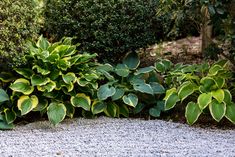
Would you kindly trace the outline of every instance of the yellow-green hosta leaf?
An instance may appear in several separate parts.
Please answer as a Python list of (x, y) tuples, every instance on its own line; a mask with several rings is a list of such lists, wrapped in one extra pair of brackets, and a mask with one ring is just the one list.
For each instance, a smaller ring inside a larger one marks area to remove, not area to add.
[(198, 89), (203, 93), (210, 92), (214, 84), (215, 85), (216, 84), (214, 79), (210, 77), (203, 77), (200, 82), (201, 83), (201, 87)]
[(94, 115), (102, 112), (106, 109), (107, 105), (103, 102), (101, 101), (95, 101), (92, 103), (91, 110)]
[(46, 78), (39, 75), (33, 75), (31, 78), (31, 82), (33, 86), (41, 86), (45, 85), (50, 82), (50, 80), (47, 76)]
[(45, 92), (43, 91), (52, 92), (56, 87), (56, 83), (53, 81), (51, 81), (45, 85), (41, 86), (37, 86), (37, 89), (40, 91)]
[(42, 74), (43, 75), (47, 75), (51, 72), (49, 70), (41, 68), (40, 66), (36, 65), (35, 64), (32, 68), (32, 69), (36, 69), (38, 73)]
[(50, 73), (49, 77), (51, 80), (55, 80), (56, 79), (61, 75), (62, 75), (62, 72), (59, 70), (54, 70)]
[(76, 77), (75, 73), (70, 72), (65, 75), (62, 75), (63, 80), (66, 84), (75, 83), (76, 79)]
[(225, 104), (230, 104), (232, 101), (232, 96), (229, 90), (225, 89), (224, 92), (224, 100), (223, 100)]
[(102, 64), (97, 66), (96, 69), (99, 71), (103, 71), (103, 70), (107, 72), (112, 71), (113, 71), (113, 66), (107, 63), (106, 64)]
[(135, 107), (137, 106), (138, 102), (138, 98), (135, 94), (131, 93), (127, 94), (129, 95), (122, 96), (124, 97), (122, 98), (124, 103), (130, 106)]
[(87, 111), (90, 111), (91, 101), (90, 97), (85, 95), (86, 94), (80, 93), (75, 96), (72, 96), (70, 100), (72, 105), (75, 107), (80, 107)]
[(223, 88), (223, 87), (225, 84), (225, 79), (220, 77), (215, 77), (214, 80), (215, 82), (217, 87), (219, 88)]
[(178, 92), (178, 95), (181, 100), (182, 101), (188, 97), (190, 95), (194, 93), (194, 86), (191, 82), (187, 82), (183, 84), (180, 88)]
[(224, 102), (220, 103), (216, 100), (214, 99), (209, 105), (209, 109), (211, 114), (214, 119), (218, 122), (223, 118), (226, 112), (226, 104), (222, 103)]
[(172, 94), (177, 92), (177, 89), (175, 88), (170, 88), (172, 89), (168, 89), (166, 92), (166, 94), (163, 100), (167, 100)]
[(16, 78), (10, 73), (6, 72), (1, 72), (0, 75), (0, 80), (3, 82), (10, 82)]
[(77, 82), (79, 86), (85, 87), (88, 83), (89, 85), (89, 83), (86, 79), (82, 78), (77, 78)]
[(94, 73), (88, 74), (88, 73), (83, 76), (87, 81), (90, 81), (98, 79), (99, 77), (96, 73), (95, 75), (95, 70)]
[(213, 97), (220, 103), (222, 103), (224, 99), (225, 96), (224, 91), (225, 90), (219, 89), (215, 91), (213, 91), (211, 92), (212, 96)]
[(216, 75), (219, 71), (223, 69), (224, 68), (217, 64), (213, 65), (209, 70), (209, 75)]
[(161, 62), (157, 62), (156, 64), (155, 62), (155, 67), (157, 71), (161, 73), (165, 72), (166, 68), (164, 64)]
[(97, 95), (99, 100), (105, 100), (109, 97), (113, 96), (115, 94), (116, 90), (114, 87), (110, 87), (108, 86), (110, 85), (106, 84), (101, 86), (100, 87), (97, 92)]
[(0, 103), (4, 102), (9, 100), (9, 97), (7, 93), (6, 94), (6, 90), (5, 92), (4, 90), (0, 88)]
[(116, 90), (115, 94), (111, 97), (113, 101), (117, 100), (121, 98), (122, 98), (123, 94), (124, 96), (125, 91), (121, 88), (116, 88)]
[(127, 54), (127, 57), (126, 55), (123, 61), (123, 64), (127, 65), (128, 68), (132, 70), (134, 70), (139, 66), (140, 62), (140, 60), (138, 54), (134, 52)]
[(4, 109), (5, 117), (6, 122), (9, 124), (13, 123), (16, 118), (16, 114), (13, 110), (6, 108), (8, 109)]
[(109, 117), (116, 117), (117, 115), (118, 110), (118, 106), (113, 102), (109, 102), (108, 104), (107, 102), (107, 106), (105, 110), (104, 111), (105, 114)]
[(62, 70), (65, 71), (70, 67), (70, 63), (71, 62), (67, 61), (68, 60), (64, 58), (57, 61), (57, 67)]
[(22, 93), (26, 95), (27, 95), (31, 94), (34, 90), (34, 87), (31, 86), (29, 81), (25, 79), (21, 78), (19, 79), (17, 79), (14, 83), (10, 85), (10, 88), (14, 91)]
[(201, 110), (205, 109), (211, 102), (212, 101), (212, 97), (211, 93), (203, 93), (199, 95), (197, 102), (198, 103)]
[(66, 87), (67, 91), (67, 92), (71, 92), (74, 88), (74, 84), (71, 82), (68, 84), (62, 85), (62, 87)]
[(26, 68), (16, 68), (15, 71), (19, 74), (23, 76), (28, 79), (32, 78), (31, 77), (34, 73), (32, 69)]
[(32, 110), (35, 111), (42, 111), (47, 108), (48, 104), (48, 103), (47, 99), (41, 99), (43, 98), (39, 99), (38, 105)]
[(64, 104), (55, 102), (51, 102), (53, 103), (50, 103), (47, 109), (47, 113), (49, 121), (54, 125), (57, 125), (59, 123), (65, 118), (66, 114), (66, 108)]
[(47, 50), (47, 49), (50, 45), (50, 44), (46, 38), (42, 38), (44, 37), (41, 35), (38, 40), (36, 44), (37, 47), (42, 49), (43, 50)]
[(225, 117), (234, 124), (235, 124), (235, 103), (231, 103), (226, 105), (226, 110)]
[(198, 104), (197, 104), (193, 102), (189, 102), (186, 107), (185, 117), (186, 117), (188, 124), (192, 125), (193, 124), (197, 121), (198, 117), (200, 116), (202, 112)]
[(30, 97), (28, 96), (23, 95), (25, 96), (22, 96), (18, 99), (17, 104), (18, 109), (21, 111), (21, 115), (24, 115), (28, 113), (34, 109), (36, 106), (37, 108), (38, 102), (38, 98), (34, 95)]
[(180, 100), (176, 92), (172, 92), (174, 93), (170, 93), (172, 94), (168, 96), (166, 100), (165, 98), (165, 110), (169, 110), (173, 108), (174, 108), (174, 107), (179, 100), (180, 102)]

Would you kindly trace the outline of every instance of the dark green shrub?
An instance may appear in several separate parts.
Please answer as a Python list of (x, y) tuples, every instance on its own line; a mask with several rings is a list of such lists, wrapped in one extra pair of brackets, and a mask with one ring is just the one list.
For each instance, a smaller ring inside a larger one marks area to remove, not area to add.
[(15, 66), (20, 64), (24, 62), (22, 59), (23, 54), (26, 50), (25, 45), (24, 47), (27, 38), (31, 38), (29, 39), (35, 38), (39, 29), (39, 25), (37, 24), (38, 20), (38, 14), (39, 16), (38, 8), (35, 1), (29, 0), (13, 0), (15, 1), (7, 0), (1, 0), (0, 3), (0, 66), (2, 67), (11, 66)]
[(89, 50), (89, 52), (94, 52), (98, 53), (100, 58), (109, 60), (110, 61), (116, 61), (127, 52), (146, 47), (148, 44), (152, 44), (162, 37), (161, 25), (156, 16), (156, 11), (158, 0), (107, 0), (78, 0), (80, 1), (72, 0), (51, 0), (47, 2), (45, 13), (45, 31), (57, 39), (61, 38), (63, 36), (76, 36), (79, 42), (82, 44), (83, 50)]

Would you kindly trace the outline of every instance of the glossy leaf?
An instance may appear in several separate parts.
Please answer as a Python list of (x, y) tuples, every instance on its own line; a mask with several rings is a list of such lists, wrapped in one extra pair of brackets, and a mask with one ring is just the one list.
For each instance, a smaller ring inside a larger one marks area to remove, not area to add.
[(21, 78), (19, 79), (17, 79), (14, 83), (10, 85), (10, 87), (13, 91), (20, 92), (26, 95), (27, 95), (31, 94), (34, 90), (34, 89), (31, 85), (30, 87), (30, 82), (28, 80)]
[(85, 95), (86, 94), (80, 93), (75, 96), (72, 96), (70, 100), (72, 105), (75, 107), (80, 107), (87, 111), (90, 111), (91, 101), (90, 97)]
[(127, 95), (123, 96), (123, 102), (128, 105), (133, 107), (137, 107), (136, 106), (138, 103), (138, 97), (134, 94), (130, 93)]
[(166, 100), (165, 98), (165, 110), (169, 110), (173, 108), (174, 108), (174, 107), (178, 101), (180, 101), (179, 97), (178, 97), (177, 93), (173, 93), (170, 95), (169, 96)]
[(9, 124), (13, 123), (16, 118), (16, 113), (13, 111), (9, 109), (5, 109), (4, 111), (5, 115), (5, 119), (8, 124)]
[(50, 79), (47, 77), (45, 78), (39, 75), (33, 75), (31, 78), (31, 82), (33, 86), (38, 86), (36, 85), (40, 86), (45, 85), (49, 82), (50, 82)]
[(199, 95), (197, 102), (198, 103), (201, 110), (205, 109), (212, 101), (212, 97), (211, 93), (203, 93)]
[(70, 72), (65, 75), (62, 75), (62, 77), (63, 81), (67, 84), (74, 83), (76, 80), (76, 75), (74, 73)]
[(21, 115), (24, 115), (28, 113), (34, 109), (36, 106), (37, 108), (38, 102), (38, 98), (34, 95), (30, 97), (28, 96), (23, 95), (25, 96), (22, 96), (18, 99), (17, 104), (18, 109), (21, 111)]
[(92, 103), (91, 110), (93, 114), (97, 114), (102, 112), (106, 109), (107, 105), (103, 102), (99, 101), (95, 101)]
[(19, 74), (23, 76), (28, 79), (32, 78), (31, 77), (34, 73), (32, 69), (24, 68), (16, 68), (15, 71)]
[(235, 124), (235, 103), (229, 103), (231, 104), (227, 104), (226, 109), (225, 117), (234, 124)]
[(105, 114), (110, 117), (116, 117), (117, 115), (118, 110), (118, 106), (113, 102), (109, 102), (108, 104), (107, 102), (107, 106), (105, 110), (104, 111)]
[(213, 97), (220, 103), (222, 103), (224, 99), (225, 96), (224, 91), (225, 90), (219, 89), (215, 91), (213, 91), (211, 92), (212, 96)]
[(193, 124), (195, 123), (201, 114), (202, 112), (198, 104), (197, 104), (193, 102), (189, 102), (186, 107), (185, 117), (186, 117), (188, 124), (192, 125)]
[(178, 92), (178, 95), (182, 102), (184, 99), (185, 99), (190, 95), (194, 93), (194, 87), (192, 83), (191, 82), (187, 82), (183, 84), (180, 88)]
[(213, 100), (209, 105), (210, 112), (213, 118), (218, 122), (222, 119), (226, 112), (226, 105), (224, 103), (220, 103), (216, 100)]
[(50, 103), (47, 109), (47, 113), (49, 121), (54, 125), (57, 125), (59, 123), (65, 118), (66, 114), (66, 109), (65, 105), (61, 103), (53, 102), (54, 103)]

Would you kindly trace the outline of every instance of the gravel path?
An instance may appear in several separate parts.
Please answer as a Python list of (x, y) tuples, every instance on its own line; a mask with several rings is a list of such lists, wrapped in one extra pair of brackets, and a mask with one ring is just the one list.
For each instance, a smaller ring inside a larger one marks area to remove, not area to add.
[(37, 122), (18, 126), (12, 131), (0, 131), (0, 157), (38, 157), (36, 156), (62, 157), (95, 156), (106, 156), (110, 157), (117, 156), (121, 157), (138, 156), (154, 157), (161, 156), (214, 156), (235, 156), (235, 130), (210, 129), (208, 128), (190, 127), (187, 125), (157, 120), (153, 120), (147, 121), (139, 119), (114, 119), (102, 117), (96, 119), (78, 119), (66, 120), (56, 127), (52, 127), (48, 122)]

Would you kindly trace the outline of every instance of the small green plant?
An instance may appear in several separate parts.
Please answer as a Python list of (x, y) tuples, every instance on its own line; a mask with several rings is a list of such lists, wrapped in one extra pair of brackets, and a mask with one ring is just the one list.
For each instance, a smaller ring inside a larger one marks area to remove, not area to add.
[(199, 65), (187, 65), (177, 64), (174, 69), (170, 71), (166, 79), (166, 83), (167, 82), (171, 88), (166, 91), (165, 99), (165, 109), (169, 110), (175, 107), (178, 102), (182, 102), (187, 99), (185, 102), (189, 101), (186, 108), (185, 115), (188, 123), (191, 124), (195, 123), (201, 114), (206, 112), (208, 108), (210, 113), (214, 119), (218, 122), (224, 117), (233, 123), (235, 123), (235, 104), (232, 100), (232, 96), (229, 90), (230, 84), (229, 80), (231, 77), (231, 73), (229, 67), (229, 62), (226, 60), (222, 60), (210, 66), (207, 63)]

